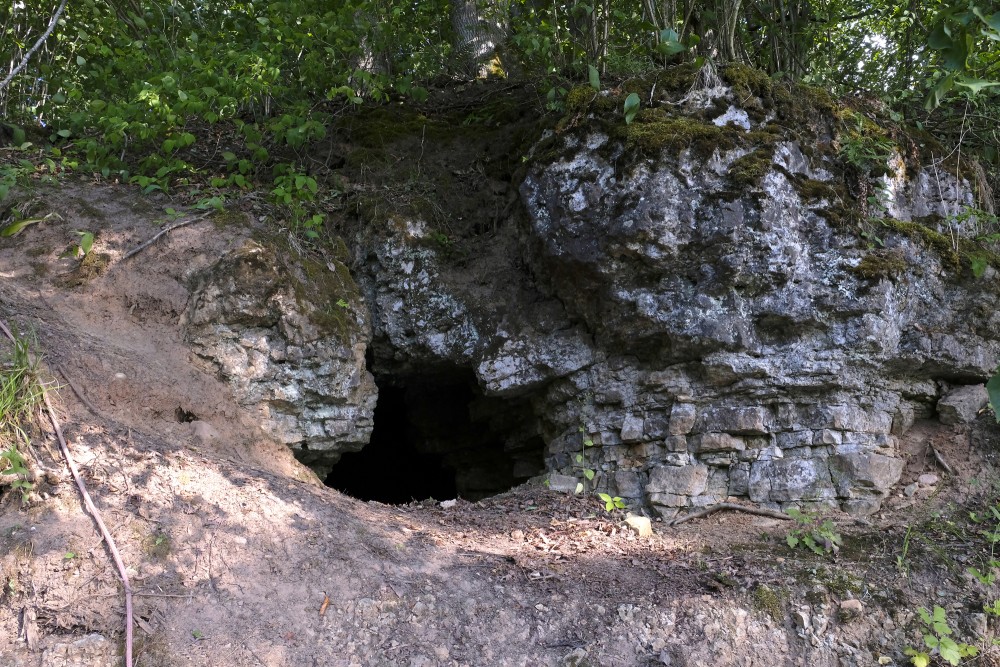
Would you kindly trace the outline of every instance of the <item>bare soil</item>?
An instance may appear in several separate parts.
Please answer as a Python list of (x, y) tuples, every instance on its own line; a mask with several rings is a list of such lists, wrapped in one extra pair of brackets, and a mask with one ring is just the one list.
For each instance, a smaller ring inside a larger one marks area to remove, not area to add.
[[(654, 536), (641, 538), (593, 497), (563, 495), (530, 485), (473, 504), (461, 500), (447, 508), (433, 500), (398, 506), (359, 502), (323, 485), (282, 446), (267, 439), (220, 381), (184, 345), (181, 322), (194, 275), (251, 235), (255, 214), (251, 206), (177, 230), (133, 259), (122, 262), (124, 253), (155, 234), (172, 202), (114, 184), (70, 183), (34, 188), (33, 214), (60, 214), (0, 242), (0, 318), (36, 339), (71, 449), (125, 559), (136, 593), (136, 664), (148, 666), (453, 665), (904, 665), (906, 646), (921, 646), (915, 610), (937, 604), (947, 609), (955, 635), (984, 649), (976, 664), (999, 664), (991, 644), (997, 621), (981, 609), (1000, 595), (968, 573), (969, 566), (987, 571), (996, 519), (975, 524), (968, 512), (988, 516), (997, 496), (996, 454), (1000, 433), (984, 416), (973, 430), (920, 421), (907, 440), (908, 467), (898, 493), (869, 521), (831, 515), (845, 543), (837, 557), (786, 546), (790, 522), (726, 511), (674, 527), (654, 521)], [(91, 517), (86, 514), (49, 430), (40, 421), (31, 453), (36, 486), (26, 504), (16, 492), (0, 488), (0, 666), (122, 665), (124, 607), (121, 584)], [(88, 258), (62, 257), (81, 229), (97, 238)], [(940, 477), (907, 496), (902, 489), (926, 472)], [(933, 445), (954, 470), (948, 475), (935, 463)], [(97, 411), (90, 411), (67, 385), (71, 381)], [(848, 600), (860, 600), (863, 614), (853, 613)]]

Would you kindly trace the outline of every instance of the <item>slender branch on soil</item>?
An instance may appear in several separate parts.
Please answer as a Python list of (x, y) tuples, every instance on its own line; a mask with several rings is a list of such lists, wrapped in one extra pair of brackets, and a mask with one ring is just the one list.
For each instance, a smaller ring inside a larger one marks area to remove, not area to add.
[(693, 519), (702, 518), (722, 510), (731, 510), (783, 520), (791, 520), (793, 518), (782, 512), (760, 508), (751, 507), (733, 503), (719, 503), (673, 520), (668, 524), (674, 526)]
[(178, 222), (163, 229), (151, 238), (127, 253), (121, 258), (121, 263), (129, 259), (153, 244), (163, 236), (177, 229), (205, 219), (215, 212), (211, 211), (198, 216), (182, 221)]
[[(106, 526), (99, 511), (92, 501), (77, 467), (70, 452), (47, 391), (43, 387), (42, 398), (49, 418), (60, 445), (63, 455), (80, 491), (85, 506), (97, 525), (106, 543), (119, 572), (125, 592), (126, 622), (125, 667), (132, 667), (133, 639), (133, 621), (132, 590), (125, 566), (115, 542), (110, 532)], [(11, 342), (16, 342), (14, 336), (6, 325), (0, 320), (0, 329)]]
[(931, 445), (931, 450), (937, 463), (950, 475), (954, 475), (954, 472), (952, 468), (947, 462), (939, 451)]
[(85, 396), (61, 366), (56, 366), (56, 370), (62, 375), (76, 396), (95, 416), (102, 417), (102, 416), (97, 409)]

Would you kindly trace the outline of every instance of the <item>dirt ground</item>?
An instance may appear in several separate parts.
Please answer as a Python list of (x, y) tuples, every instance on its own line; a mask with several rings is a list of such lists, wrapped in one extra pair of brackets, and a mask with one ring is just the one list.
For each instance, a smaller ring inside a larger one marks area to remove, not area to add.
[[(984, 415), (972, 431), (921, 421), (907, 439), (908, 466), (898, 492), (868, 521), (830, 515), (845, 542), (838, 555), (817, 555), (784, 542), (794, 523), (729, 510), (673, 527), (654, 521), (652, 537), (640, 537), (594, 498), (556, 494), (536, 484), (476, 503), (424, 501), (400, 507), (358, 502), (324, 486), (283, 447), (266, 439), (224, 386), (184, 346), (180, 321), (189, 295), (189, 277), (247, 238), (247, 227), (208, 219), (177, 230), (133, 259), (122, 261), (124, 253), (155, 234), (171, 201), (112, 184), (70, 183), (35, 188), (33, 214), (60, 214), (0, 242), (0, 319), (36, 339), (71, 450), (126, 562), (135, 592), (136, 664), (148, 666), (559, 665), (905, 665), (904, 648), (922, 645), (916, 609), (941, 604), (957, 639), (978, 645), (982, 653), (969, 664), (999, 665), (992, 642), (997, 620), (982, 610), (1000, 595), (968, 572), (970, 566), (988, 572), (997, 517), (990, 517), (1000, 480), (994, 467), (1000, 432)], [(49, 430), (42, 428), (33, 442), (34, 491), (26, 504), (16, 492), (3, 489), (0, 508), (0, 666), (121, 665), (125, 616), (121, 582), (91, 517), (86, 514)], [(96, 233), (94, 248), (85, 260), (61, 256), (78, 238), (77, 229)], [(930, 444), (949, 462), (951, 475), (935, 461)], [(97, 411), (90, 411), (69, 387), (70, 381)]]

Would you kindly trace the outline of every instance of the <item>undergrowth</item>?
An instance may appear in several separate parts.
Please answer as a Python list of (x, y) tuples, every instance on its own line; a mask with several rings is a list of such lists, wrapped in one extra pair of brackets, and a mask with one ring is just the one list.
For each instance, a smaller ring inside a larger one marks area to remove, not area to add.
[(31, 444), (30, 434), (37, 410), (42, 400), (43, 389), (38, 377), (38, 361), (31, 351), (31, 342), (27, 337), (15, 335), (15, 340), (7, 354), (0, 358), (0, 489), (6, 486), (20, 493), (25, 502), (32, 487), (27, 458)]

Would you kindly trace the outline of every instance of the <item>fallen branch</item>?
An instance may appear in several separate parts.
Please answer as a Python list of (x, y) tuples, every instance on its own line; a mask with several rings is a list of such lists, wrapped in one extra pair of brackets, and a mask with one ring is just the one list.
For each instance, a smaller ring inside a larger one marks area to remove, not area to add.
[(760, 508), (751, 507), (733, 503), (719, 503), (714, 505), (673, 520), (668, 524), (674, 526), (693, 519), (702, 518), (723, 510), (731, 510), (783, 520), (792, 520), (792, 517), (782, 512)]
[(123, 262), (129, 259), (153, 244), (163, 236), (177, 229), (205, 219), (214, 213), (214, 211), (210, 211), (199, 216), (178, 222), (163, 229), (151, 238), (127, 253), (123, 256), (121, 262)]
[[(117, 567), (125, 592), (126, 622), (125, 667), (132, 667), (133, 639), (133, 619), (132, 590), (125, 566), (113, 537), (105, 524), (99, 511), (92, 501), (69, 449), (47, 392), (43, 386), (42, 397), (50, 421), (59, 442), (62, 453), (79, 489), (87, 510), (95, 521)], [(14, 336), (4, 322), (0, 321), (0, 329), (12, 343), (16, 343)]]

